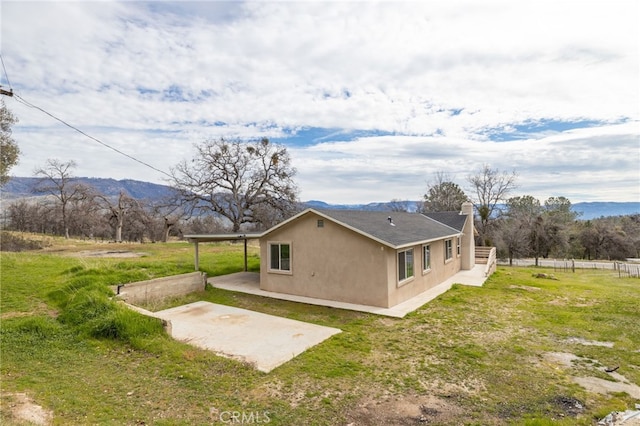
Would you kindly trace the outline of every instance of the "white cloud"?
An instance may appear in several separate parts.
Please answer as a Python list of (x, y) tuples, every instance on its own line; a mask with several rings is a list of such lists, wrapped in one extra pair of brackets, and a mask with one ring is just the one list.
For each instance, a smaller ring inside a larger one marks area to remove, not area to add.
[(637, 123), (627, 124), (564, 132), (535, 140), (523, 140), (508, 142), (494, 142), (438, 137), (408, 137), (388, 136), (359, 138), (355, 141), (322, 143), (309, 148), (293, 150), (295, 162), (306, 166), (299, 170), (299, 178), (310, 199), (326, 198), (345, 203), (355, 203), (371, 201), (386, 201), (396, 198), (416, 200), (421, 197), (436, 172), (446, 172), (471, 196), (466, 177), (478, 172), (485, 163), (502, 171), (515, 171), (518, 175), (518, 194), (532, 195), (543, 200), (551, 196), (565, 196), (574, 201), (616, 200), (623, 201), (640, 201), (640, 149)]
[[(575, 194), (576, 200), (640, 200), (638, 174), (640, 102), (638, 5), (635, 1), (602, 1), (576, 2), (563, 1), (515, 2), (511, 1), (345, 2), (2, 2), (2, 54), (13, 87), (19, 95), (120, 150), (165, 170), (192, 154), (192, 144), (209, 137), (279, 137), (287, 129), (320, 128), (391, 134), (332, 143), (330, 138), (303, 148), (290, 144), (299, 172), (301, 196), (339, 202), (415, 198), (421, 194), (433, 171), (447, 170), (461, 179), (483, 163), (520, 172), (521, 190), (546, 196)], [(58, 122), (7, 97), (7, 105), (21, 120), (13, 132), (24, 154), (14, 174), (27, 175), (50, 157), (74, 156), (79, 165), (77, 174), (159, 181), (157, 174), (72, 132), (62, 132)], [(530, 133), (530, 140), (490, 142), (487, 132), (542, 120), (549, 122), (588, 122), (590, 127), (582, 131)], [(611, 126), (625, 120), (630, 124)]]

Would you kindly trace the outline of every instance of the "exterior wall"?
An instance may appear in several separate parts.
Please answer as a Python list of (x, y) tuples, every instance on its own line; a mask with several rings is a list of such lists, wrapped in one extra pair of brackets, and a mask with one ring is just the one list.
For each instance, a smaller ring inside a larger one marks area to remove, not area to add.
[(453, 258), (445, 263), (445, 240), (438, 240), (430, 242), (431, 262), (431, 269), (428, 271), (423, 271), (422, 245), (413, 246), (414, 254), (414, 277), (398, 284), (397, 269), (397, 251), (386, 247), (386, 250), (392, 253), (391, 260), (390, 272), (387, 277), (388, 281), (389, 305), (393, 306), (409, 299), (427, 290), (440, 284), (460, 271), (462, 256), (465, 250), (461, 246), (461, 256), (456, 255), (457, 239), (455, 236), (452, 240), (453, 248)]
[[(395, 284), (395, 251), (357, 233), (334, 223), (311, 212), (273, 231), (260, 240), (261, 257), (260, 286), (262, 290), (382, 307), (389, 307), (388, 290), (388, 268), (391, 263)], [(291, 243), (291, 273), (269, 272), (269, 242)], [(323, 220), (324, 226), (320, 228), (316, 225), (318, 220)]]

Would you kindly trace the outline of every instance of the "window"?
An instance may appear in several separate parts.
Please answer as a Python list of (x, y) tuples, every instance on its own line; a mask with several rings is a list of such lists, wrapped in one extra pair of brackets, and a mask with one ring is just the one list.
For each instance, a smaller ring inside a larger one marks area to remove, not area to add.
[(290, 244), (286, 243), (270, 243), (270, 270), (277, 271), (290, 271), (291, 269), (290, 258), (291, 260), (291, 253)]
[(412, 277), (413, 277), (414, 265), (413, 253), (413, 249), (407, 249), (409, 250), (402, 251), (398, 253), (398, 281), (401, 282)]
[(453, 256), (452, 239), (449, 239), (445, 240), (445, 261), (450, 260)]
[(322, 219), (318, 219), (317, 222), (317, 227), (319, 228), (323, 228), (324, 226), (324, 221)]
[(456, 238), (457, 242), (457, 249), (456, 247), (457, 253), (458, 258), (461, 254), (461, 238), (459, 237)]
[(430, 245), (424, 245), (423, 248), (423, 271), (427, 271), (431, 269), (431, 262)]

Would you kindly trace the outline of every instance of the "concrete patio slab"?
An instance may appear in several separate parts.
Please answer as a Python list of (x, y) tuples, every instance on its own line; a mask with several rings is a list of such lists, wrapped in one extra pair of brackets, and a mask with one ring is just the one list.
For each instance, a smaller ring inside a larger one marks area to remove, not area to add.
[(252, 364), (260, 371), (268, 372), (341, 331), (341, 330), (269, 315), (248, 310), (201, 301), (153, 313), (152, 315), (170, 322), (172, 337), (201, 348), (213, 351), (220, 355)]
[(471, 270), (461, 271), (446, 281), (408, 300), (390, 308), (383, 308), (314, 298), (267, 291), (259, 289), (259, 273), (244, 272), (208, 278), (208, 283), (217, 288), (251, 294), (283, 300), (363, 312), (392, 317), (401, 318), (417, 309), (450, 289), (454, 283), (475, 286), (482, 286), (486, 279), (484, 272), (485, 265), (477, 264)]

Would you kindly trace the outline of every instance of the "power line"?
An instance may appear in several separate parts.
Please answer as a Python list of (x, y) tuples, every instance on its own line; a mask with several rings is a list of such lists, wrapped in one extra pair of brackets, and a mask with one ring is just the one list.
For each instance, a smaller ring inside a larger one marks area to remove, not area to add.
[(38, 110), (88, 138), (124, 156), (145, 166), (163, 174), (171, 178), (172, 176), (168, 173), (153, 166), (128, 154), (103, 142), (97, 138), (92, 136), (72, 125), (52, 114), (42, 108), (27, 101), (16, 93), (14, 96), (16, 100), (23, 104), (27, 106)]
[(2, 89), (2, 85), (0, 85), (0, 94), (12, 97), (13, 95), (13, 90), (9, 79), (8, 76), (2, 55), (0, 53), (0, 60), (2, 64), (2, 67), (4, 71), (5, 78), (7, 81), (10, 90), (8, 91)]
[(75, 131), (116, 152), (128, 158), (165, 175), (169, 177), (173, 177), (170, 174), (136, 158), (117, 149), (88, 134), (45, 110), (27, 101), (19, 95), (13, 93), (13, 89), (10, 83), (2, 55), (0, 53), (0, 58), (6, 79), (11, 91), (7, 92), (1, 89), (3, 94), (10, 96), (14, 96), (17, 101), (31, 108), (37, 109)]
[(0, 55), (0, 61), (1, 61), (7, 83), (12, 93), (13, 90), (10, 83), (6, 69), (4, 62), (4, 61), (1, 54)]

